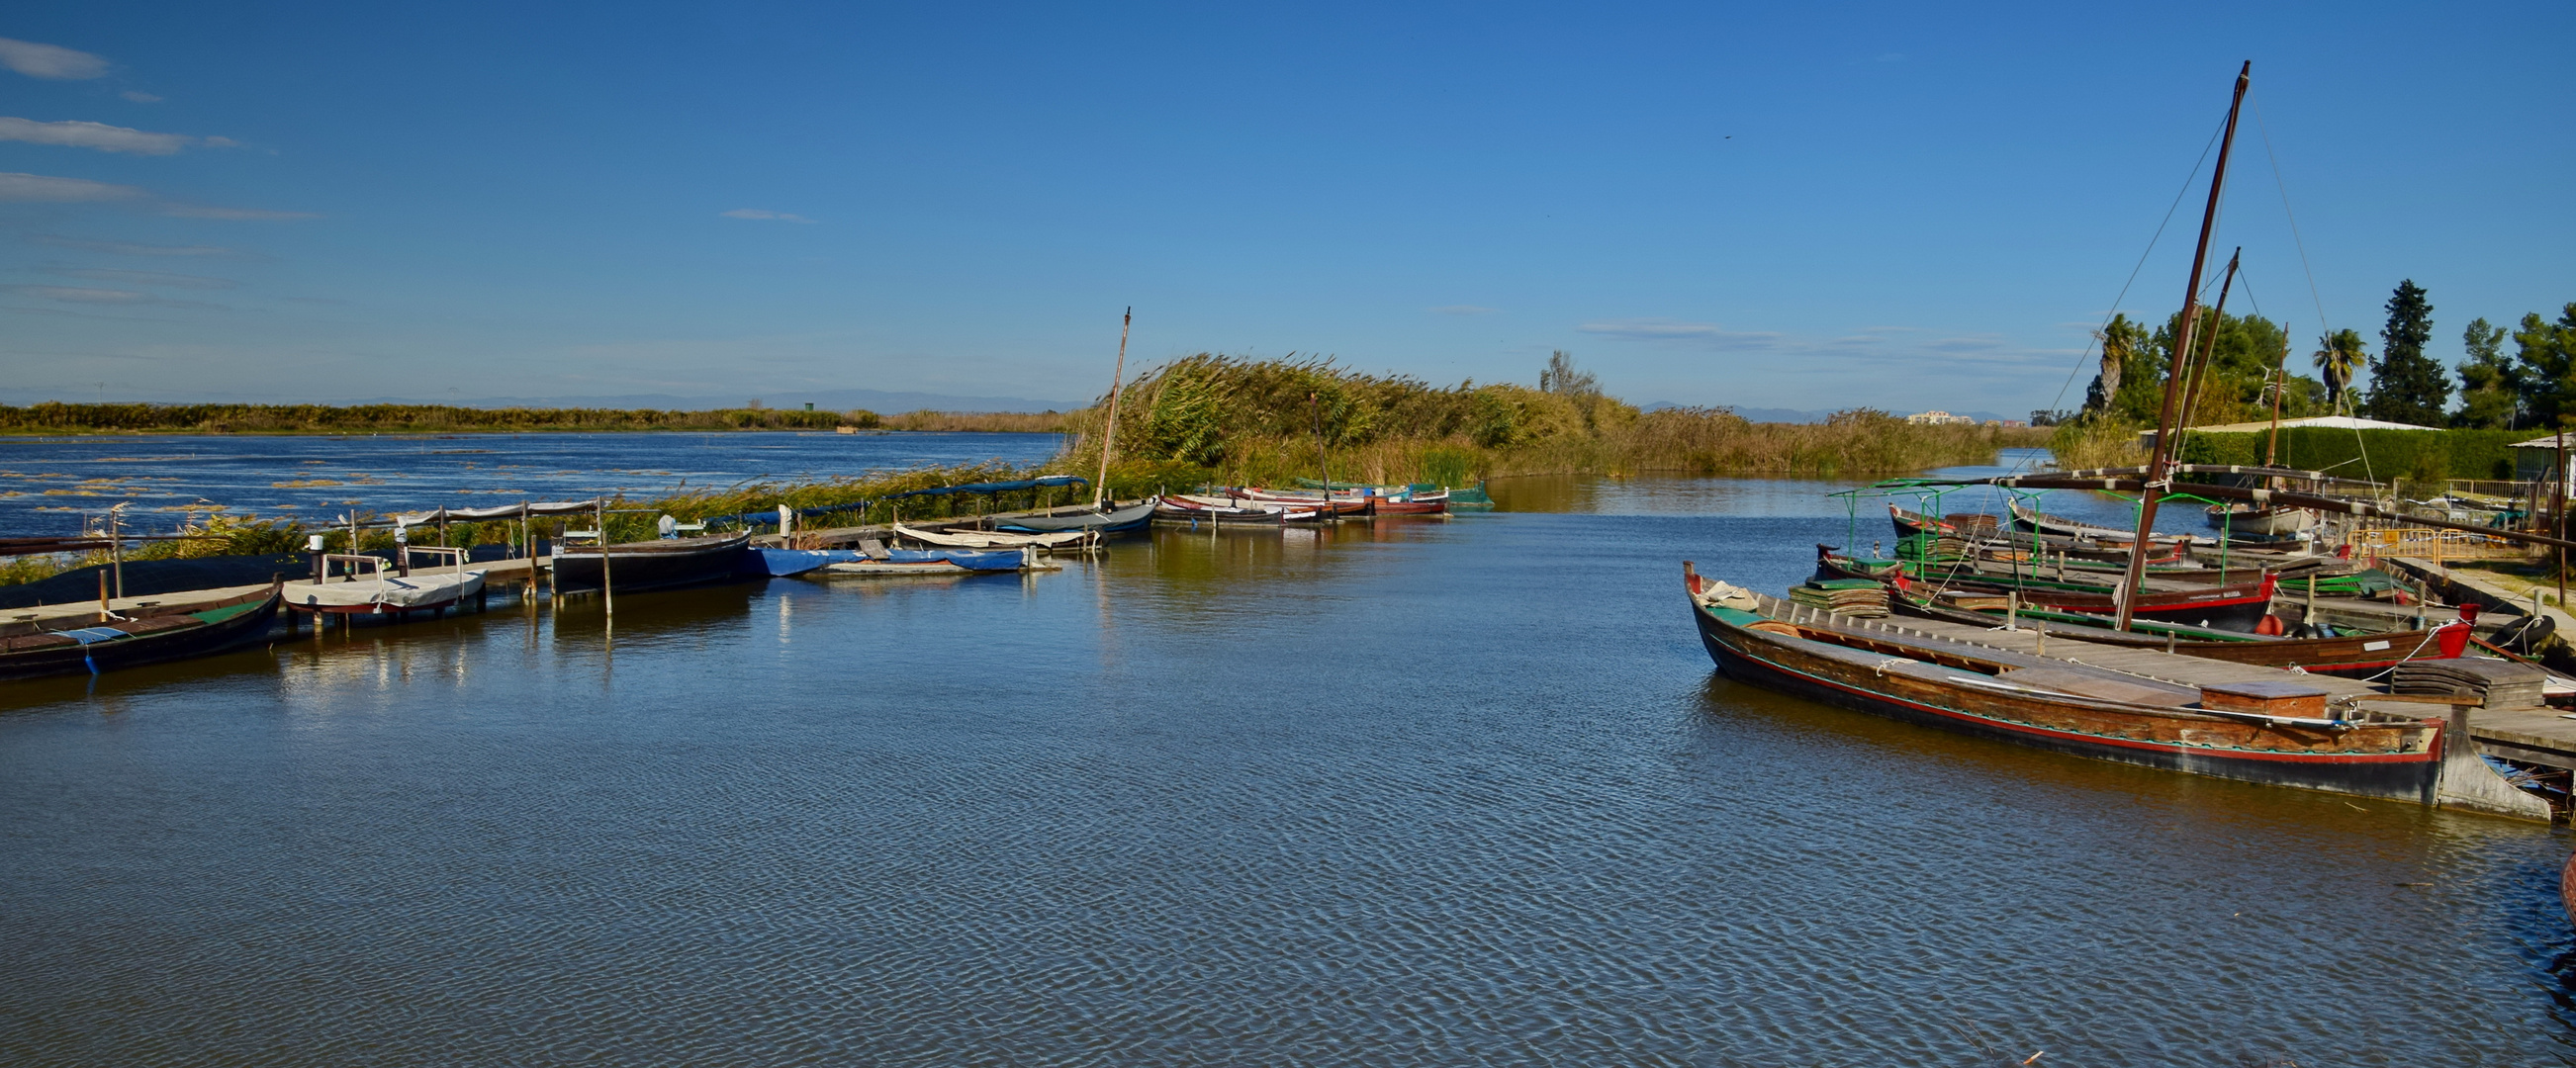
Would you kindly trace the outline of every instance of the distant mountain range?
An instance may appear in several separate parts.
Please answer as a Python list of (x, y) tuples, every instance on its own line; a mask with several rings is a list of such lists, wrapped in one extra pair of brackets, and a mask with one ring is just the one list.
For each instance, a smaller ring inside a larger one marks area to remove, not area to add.
[[(1834, 413), (1829, 410), (1799, 410), (1795, 409), (1744, 407), (1732, 407), (1736, 414), (1748, 420), (1759, 423), (1820, 423)], [(1989, 420), (2028, 419), (2027, 413), (2009, 416), (1983, 411), (1958, 411), (1951, 414), (1972, 418), (1980, 422)], [(1646, 411), (1681, 406), (1666, 402), (1657, 402), (1646, 406)], [(1890, 413), (1899, 416), (1910, 415), (1914, 412), (1900, 411)]]
[[(1088, 402), (1047, 401), (1012, 397), (980, 397), (855, 389), (768, 393), (757, 398), (765, 408), (794, 409), (810, 404), (819, 410), (838, 411), (861, 409), (890, 414), (926, 409), (967, 412), (1025, 412), (1070, 411), (1084, 407)], [(686, 397), (664, 394), (634, 394), (630, 395), (460, 398), (452, 397), (378, 397), (315, 402), (303, 399), (197, 398), (157, 400), (153, 403), (325, 403), (337, 405), (386, 404), (439, 404), (478, 408), (508, 407), (650, 409), (689, 411), (747, 407), (755, 397)], [(40, 391), (0, 388), (0, 403), (22, 405), (51, 400), (78, 403), (94, 399), (58, 390)], [(132, 397), (115, 397), (114, 401), (131, 402)]]

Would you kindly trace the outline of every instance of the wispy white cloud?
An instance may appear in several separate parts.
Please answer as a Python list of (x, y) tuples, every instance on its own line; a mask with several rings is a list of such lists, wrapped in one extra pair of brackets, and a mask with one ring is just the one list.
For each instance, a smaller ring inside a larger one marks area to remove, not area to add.
[(1500, 309), (1470, 304), (1460, 304), (1433, 307), (1427, 310), (1437, 314), (1463, 316), (1477, 316), (1497, 313)]
[(810, 224), (816, 221), (799, 215), (754, 208), (739, 208), (720, 213), (721, 217), (751, 220), (763, 220)]
[(238, 283), (229, 279), (172, 273), (111, 269), (54, 267), (48, 269), (48, 273), (82, 279), (173, 288), (204, 290), (236, 289)]
[(0, 140), (92, 149), (100, 151), (146, 155), (172, 155), (192, 146), (237, 147), (238, 143), (227, 138), (148, 132), (89, 121), (40, 122), (16, 117), (0, 117)]
[(239, 221), (292, 221), (316, 219), (323, 216), (314, 213), (228, 207), (170, 202), (165, 202), (160, 209), (160, 214), (171, 217)]
[(1716, 324), (1657, 318), (1640, 318), (1589, 322), (1576, 327), (1580, 332), (1624, 340), (1674, 342), (1703, 342), (1726, 348), (1770, 348), (1781, 340), (1782, 335), (1768, 332), (1729, 331)]
[(150, 195), (139, 187), (112, 184), (82, 179), (45, 176), (24, 173), (0, 172), (0, 201), (61, 203), (100, 202), (140, 199)]
[(122, 98), (134, 103), (147, 104), (162, 102), (164, 98), (160, 96), (138, 90), (128, 90), (119, 94)]
[(0, 174), (0, 202), (88, 203), (143, 200), (153, 200), (159, 214), (173, 217), (244, 221), (287, 221), (320, 218), (318, 214), (195, 204), (156, 198), (143, 188), (85, 180), (9, 172)]
[(106, 74), (109, 64), (103, 57), (59, 46), (0, 38), (0, 65), (26, 76), (55, 80), (86, 80)]
[(151, 294), (132, 290), (34, 285), (19, 285), (9, 287), (14, 291), (65, 302), (98, 304), (137, 304), (154, 302), (155, 298)]
[(58, 247), (121, 255), (172, 257), (204, 257), (237, 256), (242, 254), (230, 248), (200, 245), (182, 246), (160, 246), (126, 242), (82, 239), (50, 234), (35, 234), (27, 239), (33, 242)]

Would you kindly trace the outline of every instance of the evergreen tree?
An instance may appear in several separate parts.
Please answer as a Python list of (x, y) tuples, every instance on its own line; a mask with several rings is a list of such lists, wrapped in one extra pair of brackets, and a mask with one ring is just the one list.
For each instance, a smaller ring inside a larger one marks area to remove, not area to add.
[(2463, 408), (2454, 418), (2454, 426), (2476, 429), (2503, 429), (2515, 425), (2520, 399), (2518, 368), (2500, 352), (2506, 331), (2479, 317), (2465, 329), (2463, 340), (2467, 357), (2458, 370)]
[[(2204, 307), (2195, 343), (2211, 353), (2206, 384), (2201, 387), (2197, 409), (2181, 414), (2185, 426), (2268, 419), (2272, 407), (2264, 388), (2268, 372), (2278, 365), (2288, 344), (2284, 328), (2258, 316), (2222, 316)], [(2088, 389), (2084, 413), (2087, 418), (2107, 418), (2133, 426), (2152, 426), (2161, 412), (2180, 317), (2179, 312), (2151, 334), (2140, 324), (2118, 314), (2101, 332), (2102, 368)], [(2315, 414), (2322, 389), (2312, 378), (2293, 376), (2282, 410), (2287, 418)]]
[(2513, 336), (2518, 346), (2514, 368), (2527, 426), (2551, 429), (2560, 428), (2562, 416), (2576, 415), (2576, 303), (2568, 303), (2554, 325), (2535, 313), (2525, 315)]
[(2313, 364), (2319, 368), (2327, 391), (2329, 408), (2333, 411), (2346, 410), (2354, 374), (2367, 356), (2363, 340), (2354, 330), (2345, 329), (2320, 336), (2318, 349), (2312, 356)]
[(2388, 316), (2381, 352), (2371, 365), (2372, 381), (2364, 411), (2372, 418), (2424, 426), (2444, 423), (2452, 385), (2440, 364), (2422, 353), (2430, 338), (2431, 310), (2426, 291), (2409, 280), (2402, 280), (2385, 306)]

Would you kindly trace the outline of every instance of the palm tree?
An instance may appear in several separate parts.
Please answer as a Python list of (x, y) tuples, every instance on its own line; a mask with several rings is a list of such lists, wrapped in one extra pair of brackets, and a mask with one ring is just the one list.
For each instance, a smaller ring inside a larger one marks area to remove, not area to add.
[(2363, 340), (2355, 330), (2345, 329), (2320, 337), (2320, 350), (2313, 354), (2314, 365), (2320, 369), (2329, 393), (2330, 410), (2347, 410), (2348, 390), (2356, 371), (2367, 358)]

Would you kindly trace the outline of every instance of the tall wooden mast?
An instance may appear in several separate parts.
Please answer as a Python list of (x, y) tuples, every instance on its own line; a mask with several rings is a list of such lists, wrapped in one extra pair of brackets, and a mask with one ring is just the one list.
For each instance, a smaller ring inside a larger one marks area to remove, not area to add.
[(2250, 59), (2244, 63), (2236, 81), (2187, 284), (2180, 325), (2172, 353), (2153, 451), (2143, 484), (2137, 529), (2121, 587), (2115, 593), (2118, 605), (2115, 624), (2122, 631), (2130, 629), (2136, 595), (2143, 581), (2145, 561), (2161, 494), (2170, 483), (2175, 419), (2183, 373), (2194, 349), (2198, 307), (2197, 300), (2243, 98), (2250, 83)]
[(1094, 511), (1102, 511), (1108, 490), (1108, 478), (1120, 397), (1123, 390), (1123, 358), (1132, 321), (1132, 307), (1128, 307), (1122, 319), (1122, 332), (1110, 395), (1105, 429), (1101, 440), (1102, 452), (1099, 481), (1095, 483)]

